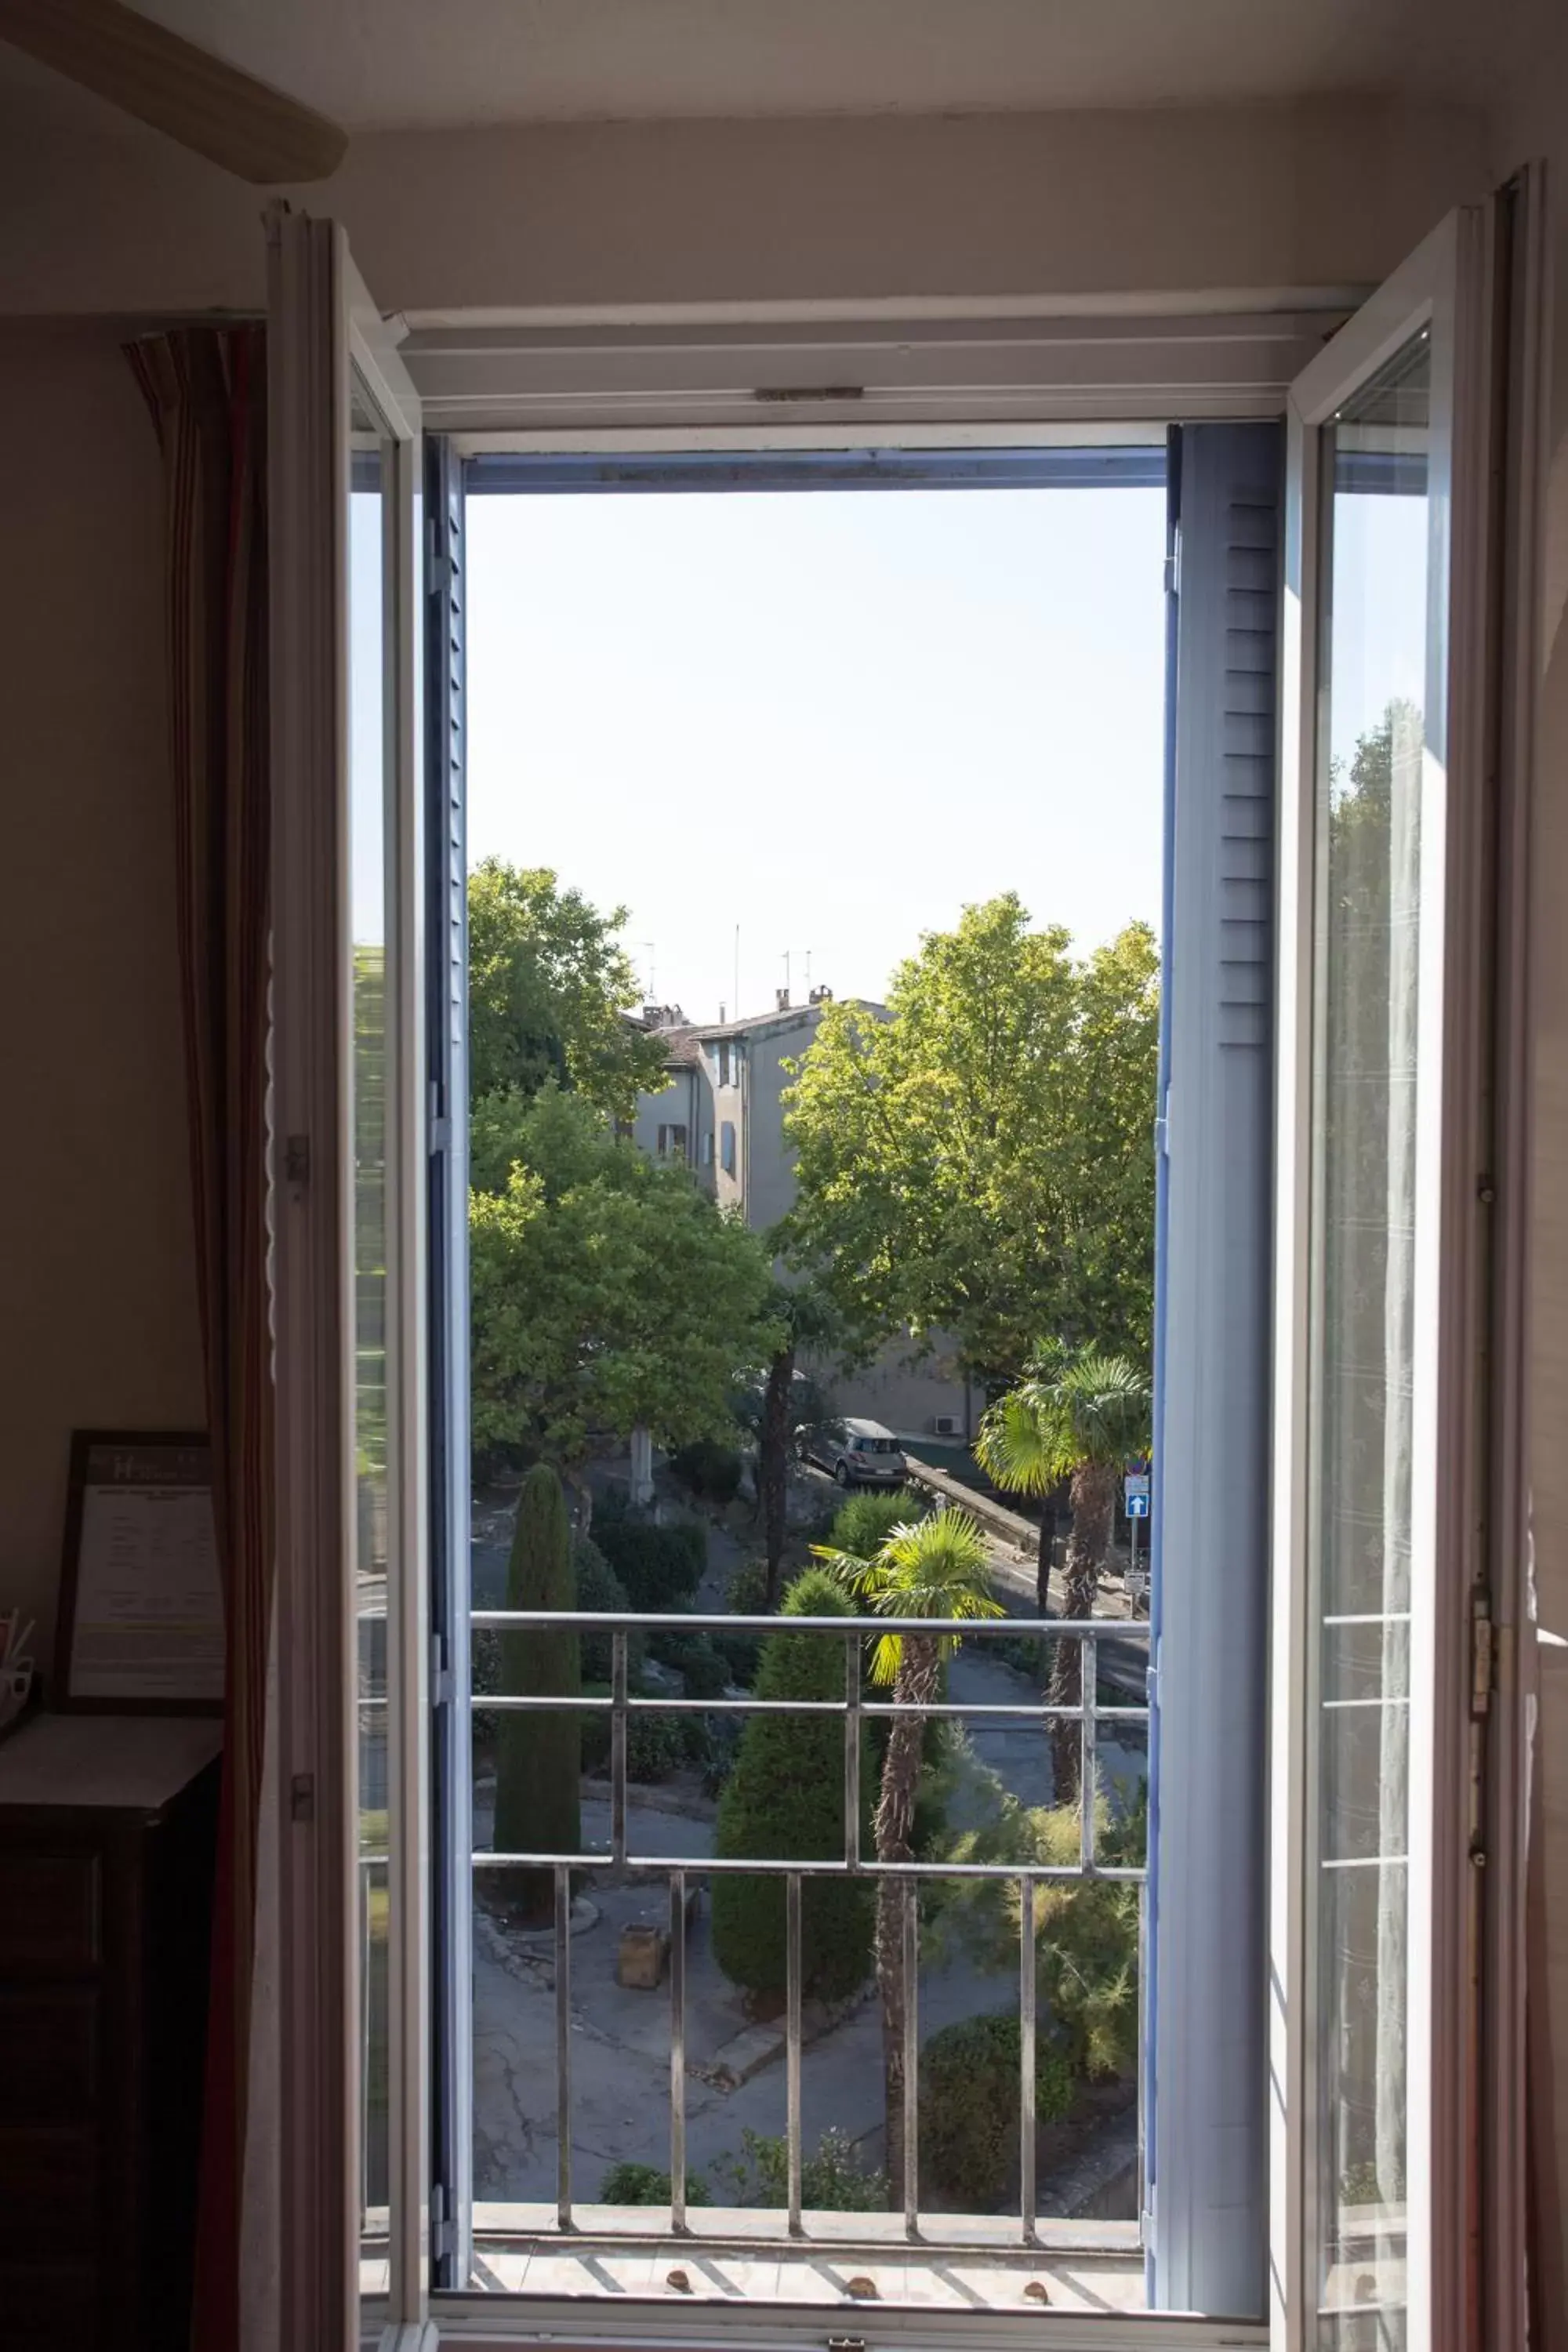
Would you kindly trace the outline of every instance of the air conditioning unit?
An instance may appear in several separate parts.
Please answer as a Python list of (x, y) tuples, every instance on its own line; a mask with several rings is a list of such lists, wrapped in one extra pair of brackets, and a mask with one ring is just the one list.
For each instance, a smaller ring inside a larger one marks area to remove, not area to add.
[(933, 1420), (933, 1433), (939, 1436), (955, 1437), (961, 1434), (961, 1425), (958, 1417), (953, 1415), (936, 1415)]

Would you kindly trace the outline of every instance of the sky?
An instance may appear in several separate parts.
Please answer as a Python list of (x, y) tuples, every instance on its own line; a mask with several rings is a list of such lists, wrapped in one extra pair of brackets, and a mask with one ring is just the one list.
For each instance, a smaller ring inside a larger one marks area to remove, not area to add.
[(623, 939), (647, 996), (708, 1021), (737, 1010), (749, 1013), (770, 1008), (786, 978), (798, 1000), (811, 982), (876, 999), (924, 929), (952, 928), (964, 905), (1015, 888), (1038, 924), (1062, 922), (1085, 951), (1138, 917), (1158, 929), (1161, 893), (1164, 493), (1098, 488), (1027, 490), (477, 496), (468, 501), (468, 854), (553, 868), (601, 907), (628, 908)]

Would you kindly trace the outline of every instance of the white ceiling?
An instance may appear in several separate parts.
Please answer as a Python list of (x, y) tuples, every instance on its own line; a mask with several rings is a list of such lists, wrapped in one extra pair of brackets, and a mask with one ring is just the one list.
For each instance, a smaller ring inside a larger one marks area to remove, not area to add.
[[(1485, 100), (1531, 19), (1547, 13), (1552, 0), (138, 0), (148, 14), (358, 130), (537, 121), (1116, 107), (1248, 100), (1348, 89)], [(0, 51), (0, 78), (44, 113), (67, 104), (64, 85)]]

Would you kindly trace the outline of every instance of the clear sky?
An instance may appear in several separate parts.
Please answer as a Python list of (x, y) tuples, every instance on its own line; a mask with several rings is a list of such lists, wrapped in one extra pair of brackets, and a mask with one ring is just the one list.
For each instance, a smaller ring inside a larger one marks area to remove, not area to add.
[(740, 925), (740, 1010), (764, 1010), (786, 977), (802, 995), (806, 972), (838, 993), (877, 996), (923, 929), (952, 926), (964, 904), (1013, 887), (1038, 922), (1061, 921), (1085, 950), (1138, 917), (1159, 928), (1162, 852), (1163, 492), (1089, 489), (473, 497), (468, 501), (468, 856), (551, 866), (600, 905), (629, 908), (624, 940), (645, 985), (700, 1020), (735, 1010), (735, 929)]

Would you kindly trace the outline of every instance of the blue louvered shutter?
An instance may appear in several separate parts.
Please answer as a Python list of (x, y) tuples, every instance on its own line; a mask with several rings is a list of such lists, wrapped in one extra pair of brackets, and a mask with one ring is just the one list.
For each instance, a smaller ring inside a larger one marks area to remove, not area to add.
[(430, 1478), (434, 1722), (432, 1727), (435, 1969), (433, 1992), (435, 2192), (431, 2252), (435, 2284), (458, 2288), (469, 2276), (472, 2050), (469, 1863), (472, 1842), (468, 1715), (470, 1579), (469, 1375), (468, 1354), (465, 579), (462, 464), (447, 441), (426, 436), (426, 752), (428, 1077), (430, 1088), (429, 1202), (431, 1471)]
[(1268, 2178), (1265, 2129), (1266, 1726), (1273, 978), (1277, 698), (1283, 435), (1278, 425), (1183, 426), (1171, 473), (1180, 488), (1173, 551), (1164, 1025), (1154, 1617), (1156, 1726), (1150, 2232), (1159, 2305), (1249, 2315), (1264, 2311)]

